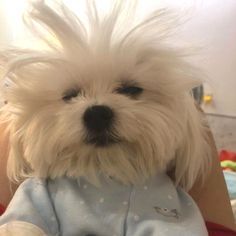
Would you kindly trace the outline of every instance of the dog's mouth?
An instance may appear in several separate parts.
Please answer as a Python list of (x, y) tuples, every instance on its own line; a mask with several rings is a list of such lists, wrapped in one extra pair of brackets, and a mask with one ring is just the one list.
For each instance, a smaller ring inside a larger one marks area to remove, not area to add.
[(87, 135), (85, 139), (84, 138), (84, 142), (88, 144), (95, 145), (97, 147), (105, 147), (113, 145), (118, 143), (122, 141), (121, 140), (117, 135), (108, 133), (100, 133), (102, 134), (91, 135)]

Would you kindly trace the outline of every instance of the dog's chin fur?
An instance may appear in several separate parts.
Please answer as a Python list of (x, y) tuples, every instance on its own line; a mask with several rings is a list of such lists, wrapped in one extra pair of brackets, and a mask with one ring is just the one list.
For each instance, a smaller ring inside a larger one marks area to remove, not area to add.
[[(130, 20), (133, 16), (134, 6), (127, 7), (124, 0), (114, 4), (110, 14), (102, 18), (97, 12), (94, 4), (88, 5), (89, 29), (85, 29), (81, 21), (63, 6), (60, 10), (54, 11), (40, 0), (33, 5), (33, 9), (25, 19), (28, 24), (35, 30), (36, 23), (40, 23), (53, 33), (59, 43), (50, 44), (51, 49), (46, 51), (20, 50), (9, 50), (2, 54), (3, 67), (7, 68), (4, 77), (3, 95), (8, 102), (1, 110), (2, 121), (8, 123), (11, 147), (8, 165), (8, 172), (10, 179), (18, 181), (30, 176), (57, 178), (55, 177), (67, 176), (75, 178), (84, 177), (94, 184), (99, 184), (100, 176), (109, 176), (125, 184), (134, 184), (145, 180), (160, 171), (166, 171), (174, 166), (176, 184), (189, 189), (193, 184), (198, 176), (204, 177), (209, 167), (210, 157), (210, 151), (203, 117), (197, 109), (190, 93), (191, 89), (201, 83), (195, 69), (185, 62), (180, 52), (167, 46), (164, 41), (175, 20), (171, 13), (161, 10), (155, 12), (138, 25), (134, 26)], [(108, 145), (98, 146), (85, 142), (87, 132), (83, 123), (83, 115), (86, 109), (93, 105), (106, 105), (114, 111), (115, 116), (111, 134), (117, 141)], [(143, 92), (138, 96), (134, 98), (115, 92), (122, 83), (132, 83), (142, 88)], [(67, 102), (62, 99), (63, 95), (69, 89), (78, 89), (80, 92), (78, 96)]]

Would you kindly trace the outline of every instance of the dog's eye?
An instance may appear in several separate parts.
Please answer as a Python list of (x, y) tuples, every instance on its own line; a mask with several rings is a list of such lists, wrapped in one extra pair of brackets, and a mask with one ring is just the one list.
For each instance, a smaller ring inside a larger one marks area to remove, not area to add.
[(115, 90), (115, 92), (120, 93), (118, 94), (123, 94), (129, 96), (133, 98), (135, 98), (143, 92), (143, 89), (140, 87), (133, 85), (124, 85), (120, 87)]
[(69, 89), (71, 90), (67, 90), (63, 95), (62, 99), (66, 102), (70, 101), (71, 99), (77, 97), (79, 94), (81, 92), (77, 89)]

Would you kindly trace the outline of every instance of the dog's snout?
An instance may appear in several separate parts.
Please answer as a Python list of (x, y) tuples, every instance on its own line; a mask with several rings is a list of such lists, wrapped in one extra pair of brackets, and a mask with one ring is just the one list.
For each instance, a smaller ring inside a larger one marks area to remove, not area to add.
[(113, 121), (114, 115), (112, 109), (107, 106), (103, 105), (94, 105), (96, 106), (89, 107), (85, 112), (83, 118), (84, 123), (87, 129), (91, 132), (99, 133), (109, 129), (110, 128)]

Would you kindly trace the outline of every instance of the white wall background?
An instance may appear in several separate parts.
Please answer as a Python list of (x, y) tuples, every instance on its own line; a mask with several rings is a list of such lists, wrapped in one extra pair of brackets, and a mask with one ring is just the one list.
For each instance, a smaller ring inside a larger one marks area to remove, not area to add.
[(6, 7), (4, 3), (5, 3), (4, 1), (0, 0), (0, 48), (2, 45), (3, 47), (5, 43), (12, 41), (12, 37), (11, 39), (12, 34), (10, 28), (9, 23), (7, 19), (6, 10), (5, 12)]
[[(213, 93), (213, 103), (204, 107), (207, 112), (236, 116), (236, 0), (181, 0), (140, 0), (139, 11), (143, 14), (152, 10), (160, 6), (166, 6), (180, 10), (187, 9), (192, 15), (191, 19), (186, 23), (173, 40), (175, 44), (201, 47), (197, 56), (192, 59), (192, 61), (207, 72), (208, 76), (208, 85), (207, 90)], [(14, 43), (19, 45), (24, 44), (24, 46), (31, 44), (32, 40), (28, 35), (23, 32), (23, 27), (21, 21), (21, 16), (26, 4), (26, 0), (0, 0), (0, 45)], [(81, 0), (64, 0), (72, 7), (76, 9), (77, 2), (81, 2)], [(110, 0), (99, 0), (99, 4), (106, 4)]]

